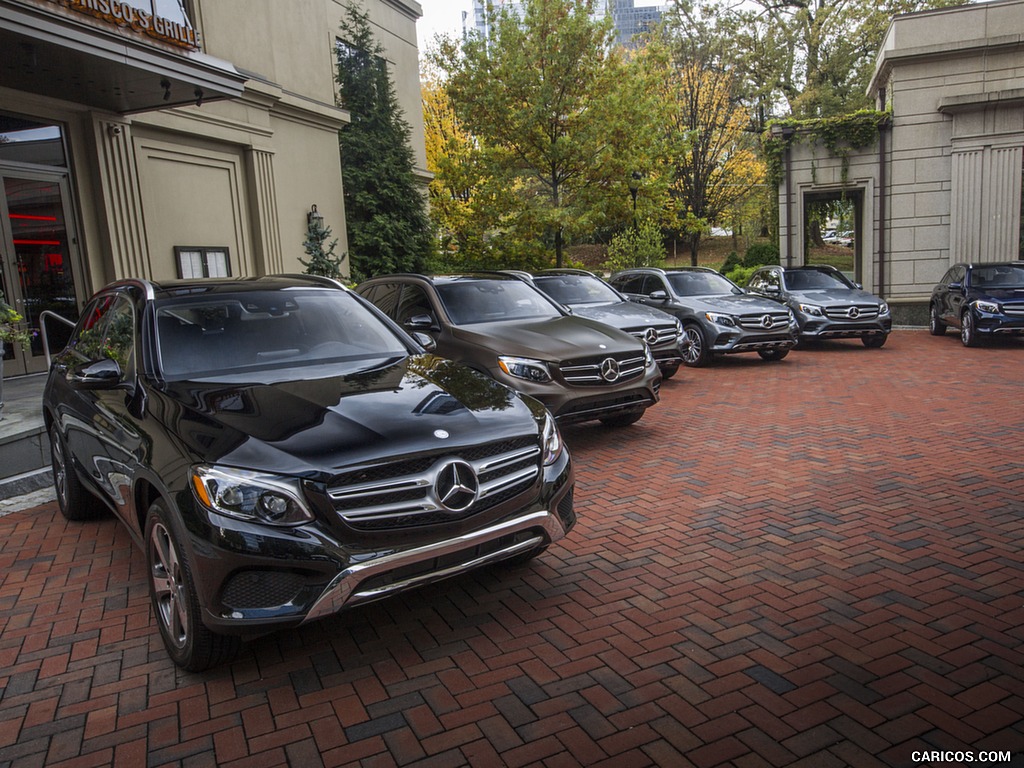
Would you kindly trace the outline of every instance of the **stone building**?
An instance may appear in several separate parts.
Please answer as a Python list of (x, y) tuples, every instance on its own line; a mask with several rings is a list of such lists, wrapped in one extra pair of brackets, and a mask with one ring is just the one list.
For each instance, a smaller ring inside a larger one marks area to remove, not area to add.
[[(336, 105), (335, 52), (348, 0), (0, 0), (0, 277), (5, 295), (35, 326), (46, 308), (73, 319), (86, 296), (107, 282), (128, 276), (160, 279), (224, 273), (241, 276), (300, 271), (308, 215), (314, 205), (340, 241), (337, 253), (346, 252), (342, 170), (337, 133), (350, 117)], [(416, 0), (361, 0), (382, 45), (405, 117), (412, 127), (415, 162), (426, 184), (426, 165), (419, 88), (416, 22), (423, 12)], [(42, 346), (38, 338), (30, 354), (9, 350), (5, 375), (43, 370)]]
[(963, 261), (998, 261), (1022, 258), (1022, 181), (1024, 165), (1024, 0), (997, 0), (988, 2), (894, 17), (880, 50), (869, 91), (879, 110), (891, 110), (891, 122), (874, 146), (851, 153), (847, 169), (818, 143), (791, 141), (780, 191), (780, 241), (783, 263), (807, 263), (810, 248), (806, 233), (807, 204), (816, 200), (843, 198), (854, 203), (854, 274), (857, 280), (889, 300), (898, 321), (925, 325), (929, 292), (951, 264)]

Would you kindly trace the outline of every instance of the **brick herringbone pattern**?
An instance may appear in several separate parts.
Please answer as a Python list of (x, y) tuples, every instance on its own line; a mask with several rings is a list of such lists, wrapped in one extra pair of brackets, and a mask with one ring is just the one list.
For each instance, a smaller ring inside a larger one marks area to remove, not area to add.
[(664, 402), (635, 427), (615, 432), (589, 425), (565, 431), (577, 462), (579, 528), (528, 568), (488, 570), (255, 642), (234, 665), (199, 675), (181, 674), (165, 657), (150, 616), (141, 555), (114, 521), (67, 525), (52, 504), (0, 518), (0, 763), (23, 766), (297, 765), (716, 766), (909, 766), (914, 749), (1016, 750), (1013, 765), (1024, 765), (1024, 410), (1021, 406), (1024, 345), (1012, 342), (977, 351), (919, 332), (896, 332), (882, 351), (840, 342), (768, 365), (746, 356), (680, 375), (663, 387)]

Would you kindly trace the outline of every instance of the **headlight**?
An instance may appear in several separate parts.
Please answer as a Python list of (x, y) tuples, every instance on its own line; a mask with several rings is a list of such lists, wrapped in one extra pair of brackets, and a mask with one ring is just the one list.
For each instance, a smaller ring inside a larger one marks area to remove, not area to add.
[(313, 515), (303, 500), (298, 480), (270, 474), (231, 468), (223, 468), (200, 465), (192, 469), (192, 486), (199, 500), (210, 509), (232, 517), (253, 522), (275, 525), (296, 525), (314, 520)]
[(648, 367), (653, 367), (655, 364), (655, 360), (652, 352), (650, 348), (647, 344), (644, 344), (645, 366)]
[(704, 315), (709, 321), (717, 325), (732, 327), (736, 327), (735, 319), (732, 316), (724, 314), (712, 312), (708, 312)]
[(557, 426), (554, 419), (550, 414), (546, 414), (542, 433), (543, 453), (543, 462), (545, 466), (553, 464), (561, 455), (564, 449), (561, 437)]
[(683, 332), (683, 326), (681, 321), (677, 317), (675, 320), (675, 331), (677, 336), (681, 336)]
[(996, 314), (1001, 313), (1001, 309), (1000, 305), (994, 302), (981, 300), (977, 300), (971, 303), (979, 311), (987, 313)]
[(799, 306), (799, 310), (805, 314), (818, 317), (824, 316), (824, 312), (821, 306), (800, 303)]
[(498, 363), (501, 369), (507, 374), (514, 377), (530, 381), (542, 383), (550, 382), (552, 378), (546, 363), (538, 360), (514, 357), (499, 356)]
[(879, 314), (884, 315), (889, 313), (889, 307), (887, 303), (884, 302), (879, 305)]

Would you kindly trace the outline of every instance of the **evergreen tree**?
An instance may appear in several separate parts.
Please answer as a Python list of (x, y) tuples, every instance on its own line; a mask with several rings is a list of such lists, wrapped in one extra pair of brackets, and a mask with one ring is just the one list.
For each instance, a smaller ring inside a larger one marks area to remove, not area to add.
[(335, 256), (335, 250), (338, 243), (338, 238), (332, 239), (325, 249), (325, 244), (333, 233), (329, 226), (325, 227), (322, 222), (322, 218), (316, 217), (310, 220), (307, 230), (307, 235), (303, 245), (305, 251), (310, 260), (300, 259), (301, 263), (306, 267), (305, 274), (322, 276), (335, 279), (342, 279), (341, 264), (345, 256)]
[(356, 280), (379, 274), (400, 271), (423, 271), (431, 254), (433, 241), (426, 209), (425, 198), (415, 179), (413, 154), (410, 144), (411, 129), (400, 109), (380, 43), (373, 38), (367, 14), (354, 4), (341, 24), (343, 43), (338, 46), (337, 81), (340, 87), (340, 105), (351, 113), (351, 122), (340, 131), (340, 139), (351, 275)]

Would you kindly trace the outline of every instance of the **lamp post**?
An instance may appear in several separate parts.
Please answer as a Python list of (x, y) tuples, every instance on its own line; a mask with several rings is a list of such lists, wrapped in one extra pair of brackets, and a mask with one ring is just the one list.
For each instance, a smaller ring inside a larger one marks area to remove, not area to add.
[(318, 212), (317, 205), (313, 204), (310, 211), (307, 214), (307, 224), (308, 228), (317, 230), (318, 231), (323, 229), (324, 218), (323, 215)]
[(632, 199), (633, 217), (633, 228), (637, 230), (637, 199), (639, 188), (639, 183), (642, 178), (642, 174), (638, 171), (632, 171), (628, 185), (629, 191)]

